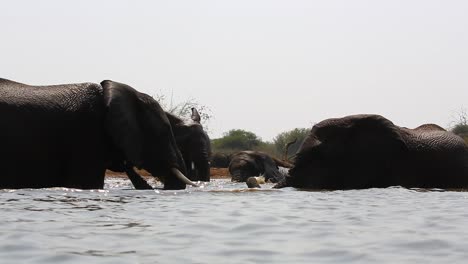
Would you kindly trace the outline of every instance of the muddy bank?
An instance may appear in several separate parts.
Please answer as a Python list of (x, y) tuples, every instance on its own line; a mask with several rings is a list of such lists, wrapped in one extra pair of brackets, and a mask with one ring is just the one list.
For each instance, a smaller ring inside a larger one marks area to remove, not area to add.
[(228, 168), (211, 168), (210, 171), (211, 177), (212, 179), (225, 178), (230, 178), (230, 176)]
[[(226, 168), (211, 168), (210, 170), (212, 180), (213, 179), (230, 178), (228, 169)], [(112, 172), (114, 171), (107, 170), (106, 173), (106, 177), (119, 177), (128, 178), (126, 174), (124, 173)], [(146, 178), (147, 177), (152, 177), (151, 174), (144, 170), (137, 170), (138, 174)]]

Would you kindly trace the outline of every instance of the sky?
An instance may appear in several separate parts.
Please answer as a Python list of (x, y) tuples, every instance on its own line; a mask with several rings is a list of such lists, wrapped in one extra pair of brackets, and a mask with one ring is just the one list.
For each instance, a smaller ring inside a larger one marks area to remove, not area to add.
[(400, 126), (415, 127), (424, 123), (435, 123), (445, 127), (452, 125), (461, 109), (468, 108), (468, 1), (460, 0), (326, 0), (321, 1), (307, 0), (247, 0), (225, 1), (163, 0), (157, 1), (87, 0), (73, 1), (53, 0), (3, 1), (0, 22), (0, 77), (34, 85), (41, 85), (101, 81), (107, 79), (125, 83), (145, 93), (155, 96), (160, 94), (179, 102), (192, 98), (211, 109), (212, 118), (208, 124), (210, 138), (218, 138), (231, 129), (244, 129), (255, 133), (264, 140), (271, 140), (280, 133), (299, 127), (309, 127), (323, 119), (363, 113), (381, 114)]

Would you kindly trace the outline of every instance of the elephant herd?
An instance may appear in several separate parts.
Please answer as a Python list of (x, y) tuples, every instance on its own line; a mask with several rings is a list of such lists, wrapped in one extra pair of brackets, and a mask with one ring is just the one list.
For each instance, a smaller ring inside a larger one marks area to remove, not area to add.
[(126, 172), (136, 189), (151, 188), (142, 177), (135, 172), (134, 167), (144, 169), (164, 182), (164, 189), (184, 189), (187, 184), (196, 185), (193, 181), (209, 179), (209, 171), (208, 162), (210, 150), (209, 138), (203, 130), (198, 112), (193, 108), (192, 120), (184, 121), (177, 117), (165, 112), (153, 98), (127, 85), (111, 81), (104, 81), (100, 84), (88, 83), (46, 86), (31, 86), (0, 78), (0, 137), (2, 141), (0, 149), (0, 188), (27, 188), (64, 187), (87, 189), (103, 189), (106, 168), (118, 172)]
[(42, 86), (32, 86), (0, 78), (0, 189), (63, 187), (86, 189), (100, 189), (104, 187), (105, 170), (125, 172), (136, 189), (148, 189), (152, 188), (133, 168), (144, 169), (162, 181), (165, 189), (184, 189), (188, 185), (198, 186), (194, 181), (210, 181), (210, 166), (228, 167), (233, 181), (247, 182), (249, 187), (258, 187), (258, 180), (250, 176), (263, 175), (264, 180), (276, 183), (275, 188), (290, 187), (320, 190), (342, 190), (401, 186), (409, 188), (440, 188), (447, 189), (468, 187), (468, 147), (462, 138), (434, 124), (428, 124), (412, 129), (398, 126), (380, 115), (355, 115), (325, 120), (314, 125), (298, 151), (292, 164), (257, 151), (242, 151), (229, 156), (217, 153), (211, 157), (210, 139), (202, 127), (199, 113), (193, 108), (191, 120), (185, 120), (163, 110), (157, 101), (127, 85), (112, 81), (104, 81), (99, 84), (89, 83)]

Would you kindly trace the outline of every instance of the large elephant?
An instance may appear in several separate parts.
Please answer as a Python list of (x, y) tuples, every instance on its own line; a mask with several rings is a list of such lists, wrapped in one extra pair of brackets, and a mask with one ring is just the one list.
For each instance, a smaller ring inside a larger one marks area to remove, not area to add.
[(410, 129), (397, 126), (387, 119), (378, 115), (353, 115), (341, 118), (327, 119), (315, 125), (310, 132), (297, 154), (294, 167), (289, 171), (289, 176), (275, 187), (283, 187), (290, 186), (299, 188), (322, 189), (358, 189), (378, 187), (401, 186), (409, 188), (468, 188), (468, 147), (462, 139), (436, 125), (430, 124), (421, 126), (415, 129)]
[(191, 120), (184, 120), (176, 116), (169, 113), (166, 113), (171, 124), (177, 144), (187, 166), (187, 175), (190, 180), (197, 181), (210, 181), (210, 164), (209, 162), (211, 154), (211, 142), (201, 123), (201, 118), (198, 112), (195, 108), (192, 108)]
[(165, 189), (184, 189), (187, 184), (193, 184), (184, 176), (186, 172), (184, 160), (177, 146), (170, 123), (165, 113), (157, 102), (149, 96), (139, 92), (127, 85), (111, 81), (104, 81), (100, 84), (87, 83), (46, 86), (31, 86), (0, 78), (0, 188), (28, 188), (65, 187), (87, 189), (96, 189), (103, 188), (106, 168), (117, 171), (126, 171), (136, 188), (147, 188), (147, 184), (140, 181), (133, 167), (142, 168), (163, 180)]
[(265, 180), (265, 181), (278, 182), (284, 180), (284, 175), (279, 170), (279, 166), (284, 167), (290, 167), (290, 164), (269, 156), (269, 155), (263, 152), (259, 151), (242, 151), (236, 153), (232, 155), (231, 160), (229, 166), (229, 171), (231, 175), (231, 180), (235, 182), (245, 182), (249, 177), (263, 175)]

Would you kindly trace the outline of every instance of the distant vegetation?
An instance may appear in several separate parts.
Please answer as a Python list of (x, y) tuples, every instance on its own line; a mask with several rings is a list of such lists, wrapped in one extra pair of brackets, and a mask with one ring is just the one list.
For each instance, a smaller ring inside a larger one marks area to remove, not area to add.
[(261, 146), (263, 142), (257, 135), (252, 132), (247, 131), (240, 129), (234, 129), (224, 133), (223, 137), (216, 139), (212, 139), (212, 147), (214, 152), (221, 152), (230, 153), (242, 150), (252, 150), (256, 149)]
[(275, 148), (276, 152), (283, 156), (284, 153), (286, 144), (295, 140), (297, 141), (289, 147), (288, 150), (287, 157), (289, 158), (295, 155), (299, 149), (302, 143), (308, 134), (310, 130), (311, 129), (303, 128), (296, 128), (294, 129), (289, 131), (283, 132), (276, 136), (273, 141)]
[(154, 98), (161, 106), (165, 111), (180, 117), (190, 117), (192, 112), (191, 111), (192, 108), (196, 108), (200, 115), (201, 119), (201, 123), (203, 126), (205, 131), (209, 131), (208, 127), (208, 123), (212, 117), (211, 111), (209, 107), (205, 105), (200, 103), (194, 98), (190, 98), (178, 103), (175, 103), (172, 96), (169, 100), (165, 95), (157, 94)]
[(272, 142), (268, 141), (262, 141), (262, 139), (252, 132), (239, 129), (234, 129), (227, 132), (220, 138), (212, 140), (212, 148), (213, 152), (219, 152), (229, 154), (244, 150), (253, 150), (265, 152), (272, 156), (279, 158), (283, 158), (283, 154), (286, 143), (290, 142), (297, 138), (297, 142), (291, 146), (288, 153), (288, 158), (295, 154), (309, 130), (304, 128), (297, 128), (290, 131), (283, 132), (276, 136)]
[(462, 137), (468, 145), (468, 115), (466, 109), (463, 108), (457, 112), (454, 124), (452, 128), (450, 129), (453, 133), (458, 135)]
[(454, 133), (466, 139), (468, 138), (468, 125), (464, 124), (457, 124), (450, 130)]

